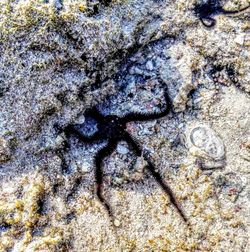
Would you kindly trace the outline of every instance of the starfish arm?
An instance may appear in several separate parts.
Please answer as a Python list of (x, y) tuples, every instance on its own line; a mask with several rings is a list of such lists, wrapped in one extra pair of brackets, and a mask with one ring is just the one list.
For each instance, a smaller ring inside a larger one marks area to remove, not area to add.
[(87, 109), (85, 113), (86, 115), (96, 120), (97, 121), (101, 121), (105, 118), (104, 117), (100, 112), (99, 109), (95, 106), (90, 109)]
[(159, 112), (141, 113), (138, 112), (130, 113), (127, 114), (122, 117), (121, 118), (122, 122), (127, 123), (127, 122), (136, 121), (146, 121), (151, 120), (158, 119), (165, 116), (170, 112), (171, 108), (170, 99), (166, 91), (164, 94), (165, 99), (166, 107), (165, 109)]
[(148, 156), (145, 152), (144, 154), (139, 144), (136, 139), (132, 137), (129, 133), (126, 134), (124, 134), (124, 140), (128, 142), (128, 143), (139, 157), (140, 156), (142, 155), (147, 162), (148, 164), (146, 167), (149, 172), (160, 186), (165, 193), (169, 196), (169, 199), (171, 203), (176, 209), (184, 221), (187, 222), (187, 219), (181, 208), (178, 203), (171, 188), (170, 188), (162, 178), (159, 172), (158, 172), (153, 164), (148, 157)]
[(247, 6), (241, 9), (237, 10), (233, 10), (229, 11), (231, 10), (226, 10), (222, 9), (221, 12), (223, 14), (237, 14), (242, 12), (248, 9), (249, 7), (250, 9), (250, 5)]
[(106, 209), (110, 217), (112, 217), (112, 213), (111, 208), (107, 201), (106, 200), (103, 195), (103, 172), (102, 163), (105, 157), (109, 156), (116, 148), (118, 142), (110, 140), (107, 145), (98, 151), (95, 157), (95, 169), (96, 189), (96, 193), (98, 198), (103, 205)]

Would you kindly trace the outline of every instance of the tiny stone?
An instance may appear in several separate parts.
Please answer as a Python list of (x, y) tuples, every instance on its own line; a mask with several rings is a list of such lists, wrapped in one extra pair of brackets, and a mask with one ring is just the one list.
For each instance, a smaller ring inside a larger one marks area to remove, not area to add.
[(55, 142), (56, 147), (58, 147), (62, 146), (63, 142), (65, 141), (63, 137), (59, 135), (59, 136), (56, 137)]
[(138, 157), (134, 166), (134, 168), (137, 172), (141, 173), (146, 165), (147, 165), (147, 163), (143, 157)]
[(78, 170), (82, 173), (88, 173), (90, 171), (89, 168), (88, 164), (85, 162), (78, 161), (74, 162), (71, 164), (72, 168), (76, 171)]
[(132, 176), (132, 179), (135, 181), (140, 181), (143, 177), (143, 173), (139, 172), (135, 172)]
[(115, 219), (114, 221), (114, 225), (117, 227), (119, 227), (121, 223), (120, 222), (119, 220)]
[(141, 68), (135, 67), (132, 69), (134, 70), (134, 74), (137, 74), (142, 75), (143, 74), (143, 70), (139, 69)]
[(244, 35), (240, 34), (241, 35), (237, 35), (234, 41), (238, 44), (241, 45), (245, 44), (244, 43), (245, 38)]
[(90, 172), (89, 171), (88, 166), (85, 164), (84, 163), (81, 167), (81, 172), (86, 173)]
[(152, 61), (148, 61), (146, 64), (146, 66), (147, 70), (152, 71), (154, 67), (153, 66), (153, 65)]
[(128, 148), (125, 147), (125, 146), (118, 144), (117, 148), (117, 152), (120, 154), (125, 155), (129, 152)]
[(120, 184), (119, 185), (123, 183), (124, 181), (124, 179), (120, 177), (115, 177), (114, 180), (115, 185), (116, 184)]
[(76, 121), (76, 124), (83, 124), (85, 121), (85, 117), (86, 116), (82, 115), (78, 117)]

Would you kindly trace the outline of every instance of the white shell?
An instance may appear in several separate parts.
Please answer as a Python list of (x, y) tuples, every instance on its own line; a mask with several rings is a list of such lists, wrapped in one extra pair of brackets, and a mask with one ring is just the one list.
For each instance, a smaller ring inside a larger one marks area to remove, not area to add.
[(187, 129), (185, 136), (186, 134), (186, 145), (189, 150), (193, 155), (198, 156), (205, 157), (209, 157), (215, 160), (219, 160), (225, 157), (225, 150), (223, 142), (215, 131), (208, 126), (203, 124), (198, 124), (191, 126)]

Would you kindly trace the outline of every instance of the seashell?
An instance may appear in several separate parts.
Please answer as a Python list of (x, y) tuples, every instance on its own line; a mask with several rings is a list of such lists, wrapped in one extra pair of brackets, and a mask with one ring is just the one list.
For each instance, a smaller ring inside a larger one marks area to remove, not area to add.
[(203, 124), (198, 124), (200, 125), (191, 126), (187, 129), (186, 134), (186, 146), (193, 155), (201, 157), (207, 157), (211, 158), (215, 160), (220, 160), (224, 158), (225, 154), (225, 150), (223, 142), (215, 131), (208, 126)]

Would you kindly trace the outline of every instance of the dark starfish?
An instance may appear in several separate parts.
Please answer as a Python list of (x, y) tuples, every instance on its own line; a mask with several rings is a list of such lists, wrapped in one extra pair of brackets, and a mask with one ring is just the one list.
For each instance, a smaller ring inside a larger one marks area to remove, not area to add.
[(203, 2), (196, 5), (194, 9), (194, 12), (198, 17), (204, 26), (208, 27), (212, 27), (215, 26), (216, 22), (216, 21), (214, 18), (214, 16), (221, 14), (227, 15), (237, 14), (243, 11), (244, 11), (250, 7), (250, 5), (247, 6), (239, 10), (235, 10), (229, 11), (231, 10), (224, 10), (223, 6), (221, 5), (221, 1), (219, 0), (209, 0), (204, 2)]
[(150, 160), (149, 155), (144, 152), (136, 139), (126, 131), (126, 123), (133, 121), (144, 121), (153, 120), (161, 118), (165, 116), (169, 113), (170, 109), (170, 99), (166, 90), (165, 95), (166, 108), (158, 113), (129, 113), (123, 116), (119, 117), (115, 115), (105, 115), (101, 114), (99, 110), (95, 107), (88, 111), (87, 114), (98, 122), (97, 131), (91, 135), (86, 135), (82, 133), (80, 129), (82, 125), (70, 125), (65, 128), (65, 132), (67, 137), (71, 135), (75, 135), (80, 141), (87, 143), (92, 143), (96, 141), (103, 140), (107, 140), (107, 144), (101, 149), (97, 153), (94, 158), (95, 162), (95, 167), (96, 189), (97, 195), (100, 201), (106, 208), (110, 216), (112, 216), (112, 212), (110, 206), (106, 200), (103, 195), (103, 174), (102, 163), (105, 158), (110, 155), (116, 148), (119, 141), (126, 141), (137, 156), (143, 156), (147, 163), (146, 167), (149, 172), (159, 184), (163, 190), (169, 197), (171, 203), (176, 209), (184, 221), (187, 222), (187, 219), (180, 207), (171, 189), (162, 178), (160, 174)]

